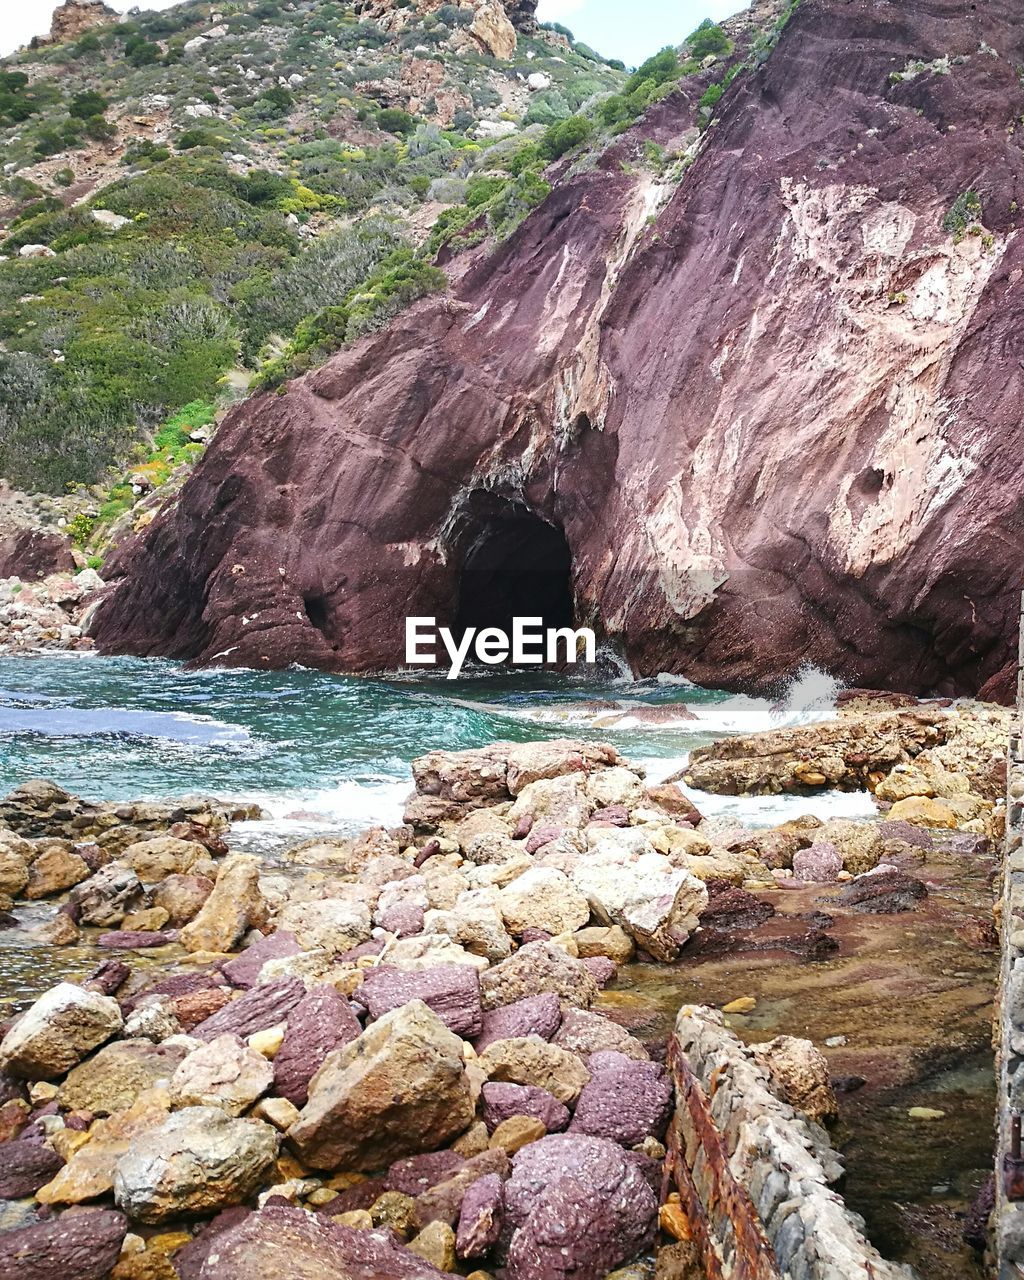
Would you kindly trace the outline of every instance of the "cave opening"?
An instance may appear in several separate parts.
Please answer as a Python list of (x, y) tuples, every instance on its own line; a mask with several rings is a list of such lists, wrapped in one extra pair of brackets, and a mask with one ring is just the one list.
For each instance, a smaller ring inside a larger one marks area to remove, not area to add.
[(481, 519), (465, 551), (459, 580), (455, 635), (461, 637), (467, 628), (495, 627), (510, 635), (514, 617), (540, 617), (544, 628), (570, 627), (574, 619), (570, 549), (562, 531), (523, 507), (510, 506)]

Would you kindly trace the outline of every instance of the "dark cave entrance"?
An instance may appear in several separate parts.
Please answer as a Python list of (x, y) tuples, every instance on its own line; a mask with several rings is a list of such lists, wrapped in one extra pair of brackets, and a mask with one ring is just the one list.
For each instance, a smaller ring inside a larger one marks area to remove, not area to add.
[(466, 549), (459, 580), (455, 635), (460, 638), (467, 628), (495, 627), (510, 635), (514, 617), (540, 617), (544, 628), (570, 627), (574, 620), (570, 549), (562, 531), (522, 507), (509, 505), (478, 520)]

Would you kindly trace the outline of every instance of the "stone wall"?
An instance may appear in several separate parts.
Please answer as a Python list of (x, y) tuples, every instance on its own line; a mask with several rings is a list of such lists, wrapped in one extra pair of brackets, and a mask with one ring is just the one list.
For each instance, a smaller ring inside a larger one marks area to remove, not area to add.
[[(733, 1280), (912, 1280), (910, 1269), (885, 1261), (864, 1237), (862, 1220), (848, 1209), (833, 1187), (842, 1175), (842, 1166), (825, 1129), (779, 1098), (771, 1087), (767, 1070), (725, 1025), (722, 1014), (712, 1009), (687, 1006), (678, 1015), (671, 1057), (679, 1101), (673, 1127), (673, 1174), (696, 1230), (708, 1275)], [(757, 1236), (767, 1243), (757, 1250)]]
[(1024, 628), (1022, 624), (1017, 699), (1018, 714), (1008, 753), (1006, 830), (1001, 901), (1001, 961), (996, 1040), (998, 1082), (996, 1132), (995, 1207), (992, 1222), (992, 1236), (999, 1280), (1018, 1280), (1024, 1273), (1024, 1161), (1014, 1147), (1013, 1121), (1024, 1109), (1024, 744)]

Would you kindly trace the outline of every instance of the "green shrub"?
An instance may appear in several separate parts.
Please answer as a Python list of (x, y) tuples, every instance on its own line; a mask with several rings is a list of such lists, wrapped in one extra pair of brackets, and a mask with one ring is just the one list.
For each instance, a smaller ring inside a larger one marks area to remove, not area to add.
[(392, 107), (387, 107), (379, 110), (376, 114), (376, 121), (378, 126), (382, 131), (398, 135), (407, 135), (413, 133), (416, 127), (416, 122), (410, 114), (400, 108)]
[(587, 118), (579, 114), (549, 127), (539, 144), (539, 151), (543, 158), (550, 161), (557, 159), (589, 139), (593, 132), (593, 126)]
[(686, 42), (690, 56), (699, 61), (711, 54), (722, 55), (731, 51), (732, 44), (725, 32), (709, 19), (705, 19), (691, 35)]
[(679, 57), (672, 47), (666, 47), (645, 61), (628, 79), (623, 89), (623, 93), (628, 96), (634, 93), (648, 80), (653, 80), (656, 85), (679, 78), (680, 72)]
[(74, 95), (68, 108), (69, 115), (75, 118), (86, 120), (94, 116), (103, 116), (109, 105), (109, 101), (101, 94), (94, 90), (87, 90)]
[(969, 190), (959, 195), (943, 219), (943, 228), (946, 232), (963, 235), (971, 223), (980, 222), (983, 216), (982, 200), (975, 190)]
[(724, 91), (723, 85), (719, 83), (714, 83), (709, 86), (699, 100), (698, 107), (710, 110), (716, 105), (723, 95)]

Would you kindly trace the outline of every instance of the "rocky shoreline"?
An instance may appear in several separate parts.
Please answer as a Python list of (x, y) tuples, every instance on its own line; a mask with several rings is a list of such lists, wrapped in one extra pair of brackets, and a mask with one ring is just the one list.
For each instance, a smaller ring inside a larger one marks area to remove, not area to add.
[[(721, 949), (825, 957), (838, 948), (833, 921), (923, 911), (931, 889), (919, 866), (938, 841), (951, 857), (978, 858), (1002, 832), (998, 787), (1009, 712), (977, 703), (895, 706), (848, 699), (834, 722), (729, 740), (693, 753), (688, 773), (707, 789), (813, 793), (825, 785), (869, 785), (887, 811), (877, 823), (804, 818), (759, 831), (702, 816), (677, 784), (652, 785), (609, 744), (564, 740), (425, 754), (413, 764), (415, 786), (401, 827), (303, 841), (270, 862), (231, 849), (231, 823), (255, 814), (195, 797), (170, 804), (87, 804), (49, 783), (29, 782), (0, 803), (0, 900), (10, 930), (27, 901), (53, 904), (34, 940), (93, 958), (89, 976), (58, 983), (5, 1025), (0, 1048), (0, 1274), (123, 1280), (225, 1280), (280, 1271), (296, 1277), (494, 1275), (513, 1280), (702, 1277), (698, 1242), (663, 1169), (675, 1092), (662, 1041), (635, 1034), (603, 996), (635, 962), (682, 970)], [(781, 1102), (815, 1124), (834, 1117), (837, 1102), (825, 1060), (810, 1041), (781, 1035), (756, 1048), (756, 1063)], [(828, 895), (826, 909), (786, 911), (813, 890)], [(758, 1001), (747, 996), (723, 1004), (725, 1017), (744, 1016)]]

